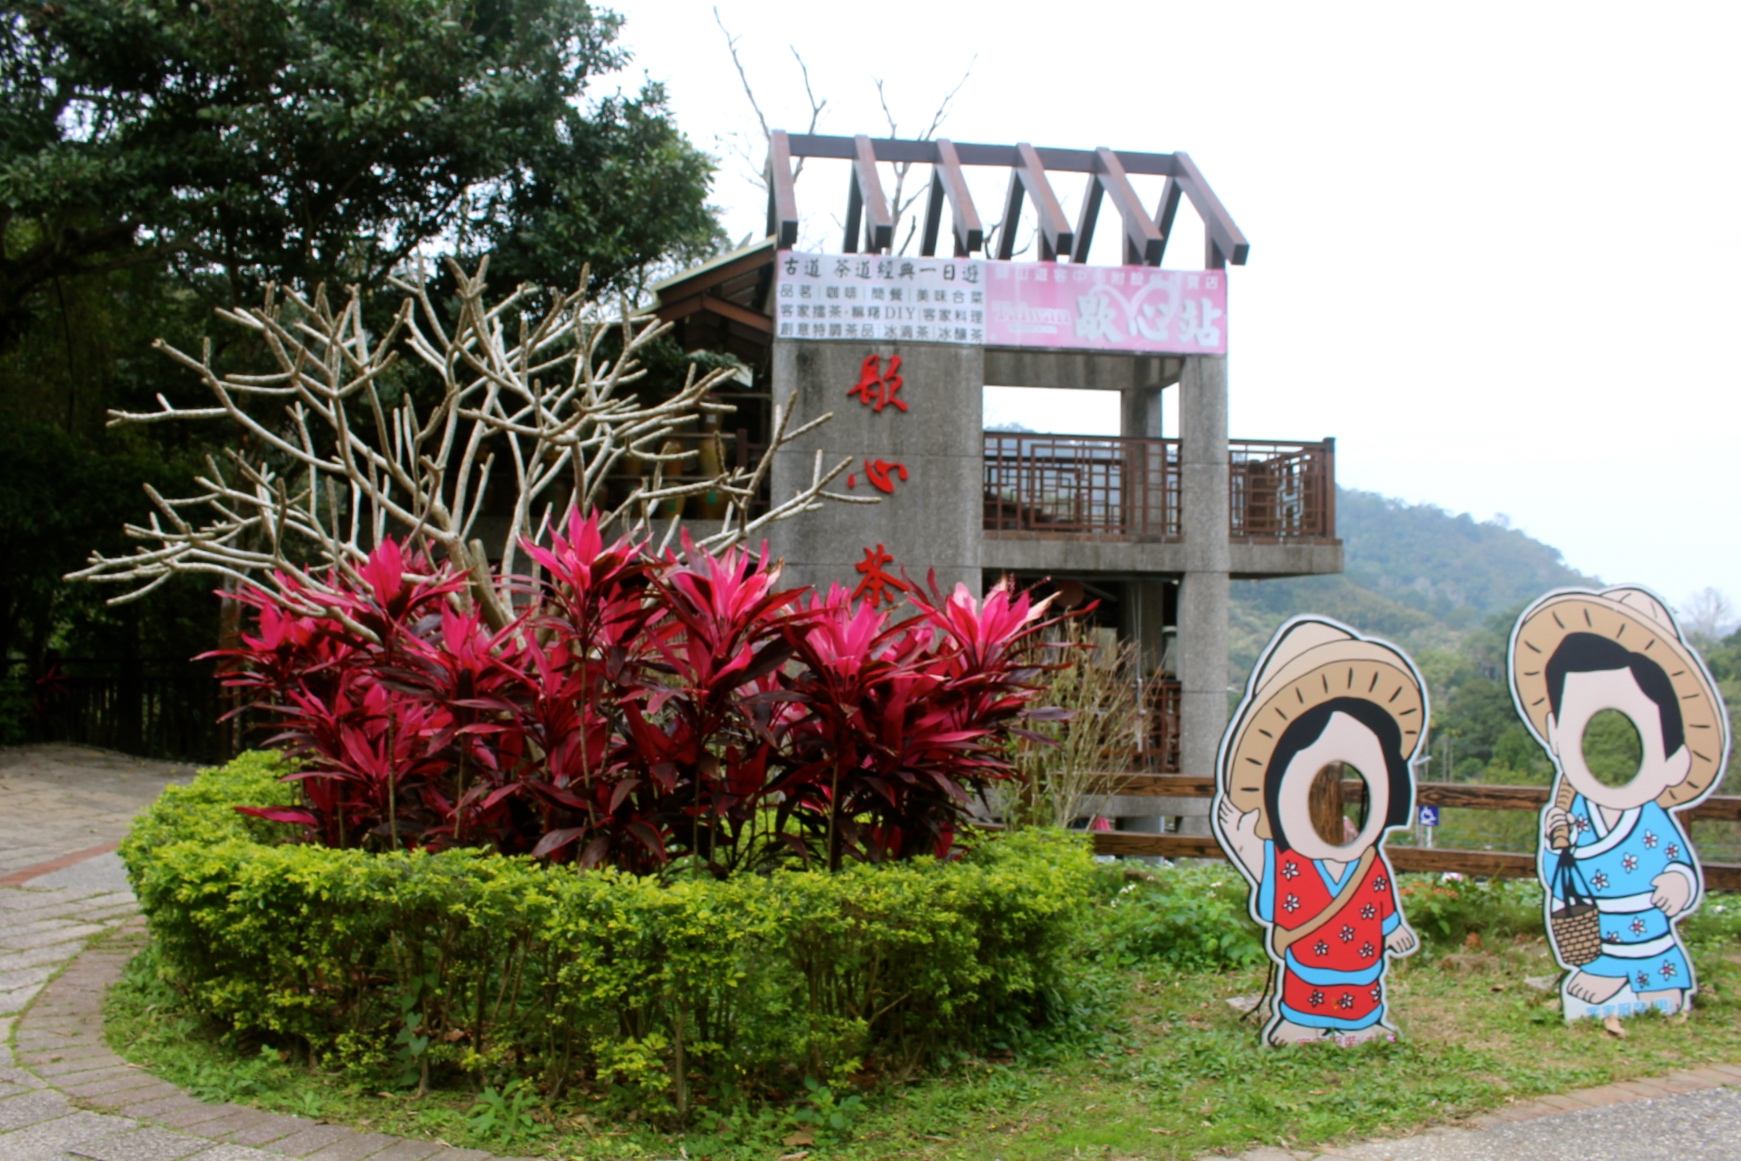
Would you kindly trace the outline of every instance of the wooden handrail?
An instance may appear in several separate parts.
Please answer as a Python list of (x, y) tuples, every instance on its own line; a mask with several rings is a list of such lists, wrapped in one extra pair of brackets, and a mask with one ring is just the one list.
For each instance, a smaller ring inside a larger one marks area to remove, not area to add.
[[(1505, 786), (1465, 783), (1427, 782), (1416, 784), (1416, 804), (1449, 808), (1487, 810), (1538, 810), (1548, 803), (1550, 788), (1543, 786)], [(1125, 774), (1107, 773), (1103, 785), (1116, 786), (1116, 790), (1098, 790), (1094, 793), (1115, 793), (1126, 796), (1191, 797), (1212, 797), (1215, 791), (1215, 779), (1193, 775), (1134, 773)], [(1683, 814), (1694, 821), (1741, 821), (1741, 796), (1711, 796)], [(1345, 800), (1358, 801), (1364, 791), (1364, 781), (1349, 778), (1341, 783)]]
[[(1453, 872), (1477, 876), (1527, 878), (1536, 876), (1536, 857), (1523, 853), (1398, 846), (1387, 846), (1384, 852), (1395, 870), (1434, 873)], [(1209, 835), (1149, 834), (1126, 832), (1095, 832), (1092, 836), (1094, 853), (1098, 855), (1157, 856), (1171, 859), (1186, 858), (1226, 859), (1216, 839)], [(1703, 863), (1702, 868), (1707, 889), (1741, 891), (1741, 864)]]
[[(1453, 872), (1480, 876), (1533, 877), (1536, 873), (1536, 855), (1524, 853), (1401, 846), (1386, 846), (1386, 854), (1396, 871)], [(1462, 783), (1429, 782), (1416, 784), (1416, 804), (1448, 808), (1486, 810), (1539, 810), (1549, 802), (1550, 788), (1543, 786), (1499, 786)], [(1096, 832), (1093, 837), (1095, 854), (1176, 858), (1226, 858), (1214, 836), (1120, 832)], [(1215, 794), (1216, 780), (1204, 775), (1132, 773), (1108, 773), (1100, 777), (1093, 792), (1135, 797), (1208, 798)], [(1684, 813), (1690, 821), (1741, 821), (1741, 796), (1711, 796)], [(1705, 863), (1701, 864), (1707, 889), (1741, 891), (1741, 864)], [(1364, 791), (1364, 782), (1356, 778), (1342, 781), (1344, 800), (1356, 801)]]

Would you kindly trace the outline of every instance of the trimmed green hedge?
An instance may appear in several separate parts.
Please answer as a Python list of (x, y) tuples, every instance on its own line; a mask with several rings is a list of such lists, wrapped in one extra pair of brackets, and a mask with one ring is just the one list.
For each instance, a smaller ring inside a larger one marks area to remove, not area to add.
[(941, 1051), (964, 1052), (1045, 1018), (1082, 911), (1092, 905), (1093, 865), (1080, 838), (1030, 830), (989, 841), (960, 861), (851, 866), (837, 874), (785, 870), (768, 876), (664, 882), (608, 871), (585, 872), (472, 851), (379, 854), (272, 841), (277, 827), (239, 815), (231, 807), (289, 801), (278, 757), (255, 752), (167, 792), (136, 823), (121, 852), (152, 932), (159, 971), (197, 1010), (246, 1036), (303, 1046), (311, 1057), (383, 1083), (429, 1085), (463, 1077), (495, 1083), (527, 1076), (552, 1093), (573, 1084), (600, 1085), (648, 1113), (687, 1113), (698, 1085), (720, 1093), (788, 1090), (801, 1074), (827, 1079), (875, 1063), (907, 1067)]

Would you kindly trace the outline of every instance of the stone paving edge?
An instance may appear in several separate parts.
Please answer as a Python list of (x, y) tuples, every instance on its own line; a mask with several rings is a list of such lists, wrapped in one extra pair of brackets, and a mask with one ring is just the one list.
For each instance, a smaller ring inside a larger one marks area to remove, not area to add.
[[(8, 1026), (0, 1020), (0, 1040), (14, 1045), (17, 1065), (44, 1088), (0, 1094), (0, 1107), (19, 1103), (11, 1111), (15, 1117), (36, 1098), (68, 1102), (72, 1108), (16, 1128), (50, 1124), (65, 1117), (100, 1118), (106, 1129), (81, 1139), (67, 1151), (101, 1161), (99, 1146), (152, 1142), (151, 1157), (127, 1155), (126, 1161), (172, 1161), (170, 1136), (187, 1141), (191, 1146), (175, 1156), (192, 1161), (225, 1159), (344, 1158), (359, 1161), (379, 1156), (425, 1158), (429, 1161), (514, 1161), (475, 1150), (454, 1148), (434, 1141), (395, 1137), (246, 1106), (202, 1102), (115, 1054), (101, 1038), (102, 1006), (108, 987), (118, 978), (135, 948), (117, 949), (115, 935), (124, 947), (143, 934), (143, 918), (135, 917), (113, 928), (111, 941), (100, 947), (86, 947), (65, 963)], [(0, 1111), (0, 1141), (13, 1134)], [(78, 1070), (61, 1072), (53, 1067), (76, 1062)]]

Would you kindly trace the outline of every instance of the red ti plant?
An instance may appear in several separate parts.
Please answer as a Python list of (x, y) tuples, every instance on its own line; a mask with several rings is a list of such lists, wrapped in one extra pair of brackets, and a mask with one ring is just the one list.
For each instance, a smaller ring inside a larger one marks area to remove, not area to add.
[(933, 585), (904, 620), (851, 600), (838, 586), (824, 596), (779, 587), (779, 565), (736, 549), (716, 557), (684, 541), (682, 554), (652, 552), (644, 542), (604, 544), (595, 519), (574, 512), (548, 543), (524, 545), (538, 572), (516, 583), (525, 598), (511, 624), (495, 632), (457, 599), (469, 580), (385, 540), (358, 571), (323, 578), (337, 597), (299, 603), (295, 578), (279, 577), (280, 596), (255, 587), (236, 595), (257, 614), (228, 682), (250, 694), (249, 707), (283, 723), (271, 740), (300, 759), (301, 804), (247, 812), (300, 827), (311, 842), (381, 848), (465, 845), (645, 873), (664, 873), (676, 864), (723, 876), (798, 856), (826, 863), (948, 853), (976, 793), (1015, 774), (1004, 753), (1020, 718), (1038, 713), (1026, 645), (1046, 624), (1043, 607), (1000, 584), (981, 603), (961, 586), (945, 599)]

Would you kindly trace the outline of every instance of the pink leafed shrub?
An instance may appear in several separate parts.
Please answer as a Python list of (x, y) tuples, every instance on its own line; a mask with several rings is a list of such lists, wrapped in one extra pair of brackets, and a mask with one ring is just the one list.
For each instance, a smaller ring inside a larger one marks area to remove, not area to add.
[(948, 854), (976, 792), (1016, 776), (1005, 754), (1019, 719), (1058, 714), (1035, 706), (1031, 638), (1046, 626), (1044, 607), (1000, 585), (980, 602), (961, 586), (946, 598), (932, 585), (903, 620), (850, 601), (846, 591), (780, 590), (778, 565), (738, 549), (715, 557), (685, 541), (683, 553), (655, 553), (641, 540), (604, 544), (595, 519), (571, 511), (565, 531), (527, 549), (538, 570), (520, 581), (513, 622), (494, 631), (466, 599), (469, 579), (385, 540), (355, 574), (326, 577), (336, 599), (280, 575), (282, 595), (253, 587), (235, 595), (255, 611), (254, 631), (222, 656), (250, 711), (276, 729), (270, 743), (299, 758), (300, 806), (245, 808), (248, 813), (301, 828), (310, 842), (372, 849), (474, 847), (653, 874), (679, 863), (721, 875), (796, 860), (824, 864)]

